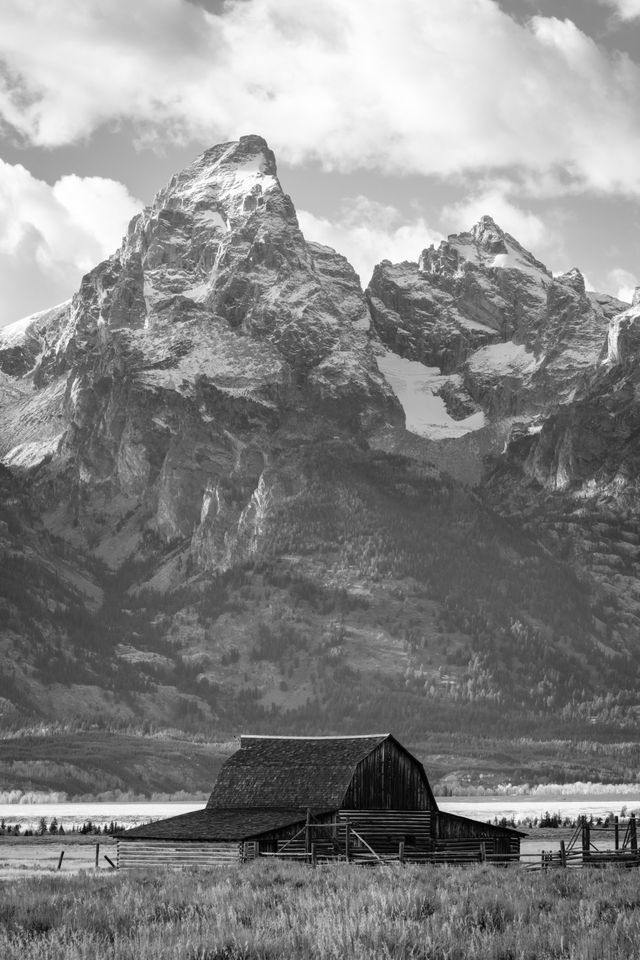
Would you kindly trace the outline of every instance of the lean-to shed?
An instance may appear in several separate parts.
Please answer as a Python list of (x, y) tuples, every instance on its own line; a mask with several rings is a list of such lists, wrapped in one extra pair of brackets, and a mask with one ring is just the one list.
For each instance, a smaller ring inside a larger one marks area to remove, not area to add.
[(241, 736), (240, 749), (224, 763), (205, 809), (134, 828), (118, 835), (118, 867), (158, 864), (220, 863), (266, 855), (306, 856), (313, 850), (320, 856), (361, 859), (403, 854), (407, 859), (424, 859), (451, 844), (467, 849), (483, 842), (492, 852), (517, 853), (521, 833), (440, 812), (422, 764), (390, 734), (367, 736), (337, 737), (291, 737)]

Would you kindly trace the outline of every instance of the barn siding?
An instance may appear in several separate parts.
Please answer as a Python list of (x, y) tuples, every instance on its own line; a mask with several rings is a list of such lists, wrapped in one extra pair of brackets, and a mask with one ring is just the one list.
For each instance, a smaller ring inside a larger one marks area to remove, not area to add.
[[(433, 846), (431, 836), (431, 814), (429, 810), (411, 812), (406, 810), (350, 810), (344, 809), (339, 812), (339, 820), (349, 822), (352, 827), (378, 855), (398, 855), (400, 842), (404, 844), (406, 855), (429, 852)], [(353, 848), (354, 855), (361, 851), (355, 838)]]
[(504, 853), (519, 854), (520, 846), (520, 838), (518, 834), (496, 825), (485, 823), (442, 811), (434, 815), (432, 822), (432, 835), (438, 846), (442, 848), (448, 844), (452, 846), (468, 841), (471, 845), (475, 842), (478, 847), (483, 840), (490, 841), (491, 850), (497, 853)]
[[(259, 838), (259, 853), (270, 853), (279, 851), (285, 847), (287, 850), (299, 852), (304, 850), (305, 843), (304, 838), (304, 832), (305, 820), (276, 830), (262, 833)], [(313, 823), (332, 823), (335, 819), (335, 813), (329, 813), (320, 815), (314, 815), (312, 819)], [(328, 832), (324, 831), (324, 836)]]
[(432, 804), (421, 765), (391, 739), (387, 739), (357, 764), (353, 777), (345, 795), (342, 807), (349, 809), (428, 810)]
[(117, 868), (124, 869), (137, 867), (170, 866), (207, 866), (232, 863), (240, 860), (242, 856), (242, 844), (234, 841), (228, 842), (205, 841), (129, 840), (117, 839)]

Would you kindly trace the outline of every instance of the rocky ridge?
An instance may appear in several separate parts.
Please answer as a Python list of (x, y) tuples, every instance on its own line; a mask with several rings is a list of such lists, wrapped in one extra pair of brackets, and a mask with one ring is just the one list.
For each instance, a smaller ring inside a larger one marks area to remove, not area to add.
[(627, 306), (606, 295), (587, 293), (581, 273), (576, 268), (557, 278), (487, 215), (467, 233), (451, 236), (437, 247), (424, 250), (416, 263), (378, 264), (366, 292), (376, 333), (390, 350), (429, 368), (439, 368), (430, 375), (435, 394), (442, 396), (453, 420), (462, 420), (481, 410), (486, 418), (470, 424), (471, 429), (508, 417), (534, 426), (557, 407), (573, 399), (583, 381), (600, 359), (610, 319)]

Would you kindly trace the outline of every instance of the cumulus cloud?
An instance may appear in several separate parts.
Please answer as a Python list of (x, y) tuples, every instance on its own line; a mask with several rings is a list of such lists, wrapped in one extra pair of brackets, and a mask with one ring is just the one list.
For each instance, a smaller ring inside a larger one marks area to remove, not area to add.
[[(511, 19), (494, 0), (314, 0), (230, 0), (209, 10), (185, 0), (139, 0), (129, 4), (87, 0), (80, 4), (61, 0), (4, 0), (0, 44), (0, 116), (20, 135), (41, 146), (68, 143), (88, 135), (101, 124), (121, 117), (135, 121), (142, 136), (194, 137), (211, 142), (251, 132), (262, 133), (289, 163), (318, 159), (325, 167), (346, 170), (365, 168), (448, 176), (471, 170), (521, 168), (597, 191), (640, 191), (640, 68), (626, 56), (606, 53), (569, 20), (537, 16), (522, 24)], [(621, 11), (638, 5), (630, 0), (616, 0)]]
[(77, 287), (82, 275), (117, 248), (130, 218), (140, 209), (141, 203), (130, 196), (123, 185), (112, 180), (95, 177), (83, 178), (73, 175), (63, 177), (52, 186), (32, 176), (24, 167), (0, 161), (0, 316), (0, 326), (11, 322), (30, 312), (48, 307), (69, 297)]
[(531, 211), (522, 209), (507, 196), (505, 191), (508, 185), (504, 183), (485, 186), (473, 195), (457, 203), (444, 208), (442, 212), (442, 222), (452, 232), (467, 230), (485, 214), (490, 215), (502, 229), (514, 236), (520, 243), (534, 253), (549, 244), (549, 231), (540, 217)]
[(600, 3), (614, 9), (618, 16), (624, 20), (630, 20), (640, 17), (640, 0), (599, 0)]
[(636, 288), (639, 284), (639, 280), (637, 275), (623, 268), (614, 268), (609, 273), (607, 277), (606, 290), (624, 302), (631, 303)]
[(383, 259), (399, 262), (406, 260), (417, 261), (420, 253), (425, 247), (441, 239), (441, 235), (431, 229), (421, 216), (406, 222), (396, 208), (358, 196), (344, 201), (338, 216), (331, 220), (304, 210), (297, 211), (300, 225), (307, 240), (315, 241), (332, 247), (347, 257), (359, 275), (363, 286), (367, 285), (375, 265)]

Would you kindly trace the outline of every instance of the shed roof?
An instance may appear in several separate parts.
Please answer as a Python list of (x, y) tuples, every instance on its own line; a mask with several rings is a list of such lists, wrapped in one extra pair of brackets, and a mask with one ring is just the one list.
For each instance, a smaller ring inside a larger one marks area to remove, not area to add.
[(520, 837), (526, 837), (528, 834), (512, 827), (489, 823), (446, 811), (440, 810), (438, 812), (439, 818), (452, 820), (472, 825), (479, 833), (483, 832), (489, 835), (501, 835), (508, 834)]
[(241, 748), (226, 761), (221, 770), (207, 805), (207, 809), (224, 807), (289, 808), (340, 808), (357, 764), (389, 737), (389, 733), (371, 736), (347, 737), (277, 737), (241, 736)]
[[(132, 828), (116, 835), (122, 839), (185, 840), (200, 840), (207, 841), (222, 840), (239, 841), (253, 838), (272, 831), (288, 826), (305, 823), (306, 812), (298, 809), (272, 809), (247, 808), (217, 809), (208, 807), (203, 809), (146, 824)], [(324, 811), (314, 810), (316, 815)]]

